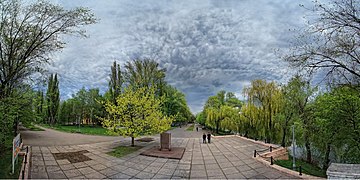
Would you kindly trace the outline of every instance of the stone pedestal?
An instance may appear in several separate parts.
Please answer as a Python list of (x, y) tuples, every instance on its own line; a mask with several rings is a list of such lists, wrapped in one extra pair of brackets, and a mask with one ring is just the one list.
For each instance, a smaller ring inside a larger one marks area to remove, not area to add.
[(164, 133), (160, 134), (160, 150), (166, 150), (170, 151), (171, 149), (171, 134), (169, 133)]
[(329, 168), (328, 168), (326, 173), (329, 180), (330, 179), (360, 179), (360, 164), (348, 164), (332, 163)]

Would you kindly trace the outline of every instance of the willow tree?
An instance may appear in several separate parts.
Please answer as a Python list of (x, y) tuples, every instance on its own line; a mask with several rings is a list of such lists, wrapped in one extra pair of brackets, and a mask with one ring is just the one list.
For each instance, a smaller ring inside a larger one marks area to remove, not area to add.
[(150, 135), (156, 133), (160, 133), (165, 131), (169, 129), (173, 119), (162, 114), (161, 107), (162, 99), (155, 96), (155, 88), (145, 88), (147, 87), (135, 88), (130, 86), (125, 89), (123, 93), (116, 98), (117, 104), (112, 103), (111, 101), (107, 101), (104, 105), (107, 112), (108, 112), (109, 116), (102, 119), (103, 121), (103, 126), (107, 128), (111, 133), (120, 135), (126, 137), (131, 137), (131, 146), (134, 146), (134, 139), (142, 135)]
[[(260, 129), (265, 131), (264, 135), (266, 138), (266, 142), (270, 143), (271, 139), (275, 138), (276, 133), (275, 130), (274, 116), (280, 111), (280, 104), (281, 92), (279, 87), (273, 82), (268, 83), (263, 80), (253, 80), (250, 87), (244, 89), (244, 93), (247, 98), (249, 104), (256, 107), (259, 116), (258, 118)], [(256, 129), (260, 130), (259, 128)]]

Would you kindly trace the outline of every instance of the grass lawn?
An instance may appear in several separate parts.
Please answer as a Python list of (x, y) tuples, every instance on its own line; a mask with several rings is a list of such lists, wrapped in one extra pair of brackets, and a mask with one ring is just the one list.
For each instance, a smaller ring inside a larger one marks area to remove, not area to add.
[(31, 131), (44, 131), (44, 129), (37, 127), (32, 124), (28, 125), (25, 125), (25, 127)]
[(116, 147), (113, 151), (106, 153), (109, 155), (120, 158), (121, 157), (125, 156), (126, 155), (134, 152), (142, 148), (141, 146), (135, 146), (133, 147), (129, 146), (120, 146)]
[(18, 161), (19, 162), (15, 163), (15, 173), (13, 174), (11, 174), (12, 170), (12, 157), (11, 159), (12, 150), (10, 149), (4, 154), (0, 155), (0, 179), (18, 179), (20, 172), (20, 170), (22, 163), (23, 156), (18, 156)]
[[(326, 178), (326, 170), (322, 170), (322, 169), (314, 165), (308, 163), (304, 161), (298, 159), (297, 158), (295, 163), (297, 167), (300, 166), (301, 164), (302, 169), (302, 173), (319, 177), (323, 177)], [(289, 160), (276, 160), (274, 163), (278, 165), (292, 170), (292, 157), (289, 156)], [(300, 170), (297, 168), (296, 171)]]
[(194, 124), (193, 124), (186, 129), (188, 131), (193, 131), (194, 129)]
[(93, 135), (97, 135), (114, 136), (110, 134), (109, 134), (106, 129), (100, 126), (81, 125), (79, 129), (79, 126), (77, 125), (57, 125), (51, 126), (47, 124), (41, 124), (41, 126), (48, 128), (50, 128), (61, 131), (65, 132), (76, 133), (86, 134)]

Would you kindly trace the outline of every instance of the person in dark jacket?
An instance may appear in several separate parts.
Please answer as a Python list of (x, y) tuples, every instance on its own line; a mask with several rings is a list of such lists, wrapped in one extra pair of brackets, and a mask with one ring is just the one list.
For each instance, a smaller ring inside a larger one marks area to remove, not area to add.
[(211, 137), (211, 133), (208, 133), (207, 136), (208, 143), (210, 144)]
[(203, 137), (203, 143), (206, 143), (206, 134), (204, 132)]

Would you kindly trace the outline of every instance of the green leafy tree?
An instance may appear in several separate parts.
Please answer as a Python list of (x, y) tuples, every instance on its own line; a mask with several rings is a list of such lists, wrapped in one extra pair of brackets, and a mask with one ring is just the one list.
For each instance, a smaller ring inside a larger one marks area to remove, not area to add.
[(115, 105), (116, 103), (116, 99), (119, 95), (121, 93), (123, 81), (124, 81), (122, 75), (121, 68), (120, 70), (120, 65), (115, 62), (117, 61), (114, 61), (113, 65), (111, 68), (111, 72), (109, 84), (109, 91), (110, 97)]
[(270, 143), (271, 139), (275, 139), (276, 134), (275, 125), (274, 119), (276, 114), (280, 111), (281, 105), (281, 92), (279, 87), (273, 82), (268, 83), (263, 80), (253, 80), (250, 87), (244, 89), (244, 93), (247, 97), (248, 103), (252, 105), (252, 107), (256, 107), (255, 109), (257, 112), (258, 118), (257, 116), (257, 121), (260, 121), (258, 129), (264, 132), (261, 136), (266, 136), (266, 142)]
[(33, 73), (43, 71), (43, 65), (49, 62), (50, 56), (54, 52), (64, 47), (65, 44), (61, 35), (70, 34), (77, 34), (85, 37), (85, 31), (80, 28), (86, 25), (95, 23), (95, 19), (88, 9), (84, 8), (77, 8), (70, 10), (66, 10), (62, 7), (45, 1), (38, 1), (31, 3), (26, 3), (20, 0), (2, 0), (0, 3), (0, 88), (0, 99), (11, 95), (12, 90), (18, 87)]
[(175, 121), (175, 122), (186, 123), (191, 121), (193, 117), (193, 116), (187, 104), (184, 94), (175, 88), (169, 85), (165, 85), (164, 88), (164, 101), (162, 105), (163, 112), (168, 116), (173, 116)]
[(107, 128), (110, 132), (126, 137), (132, 137), (131, 146), (134, 146), (134, 139), (142, 135), (149, 135), (155, 133), (160, 133), (165, 131), (169, 129), (173, 119), (162, 114), (161, 107), (162, 99), (156, 98), (155, 95), (155, 88), (150, 88), (143, 87), (137, 88), (133, 88), (130, 86), (125, 89), (124, 92), (117, 97), (117, 105), (113, 104), (112, 102), (108, 101), (104, 104), (105, 108), (109, 115), (108, 117), (103, 118), (103, 126)]
[(360, 163), (360, 92), (358, 88), (347, 86), (334, 88), (332, 91), (318, 96), (314, 104), (315, 127), (315, 131), (314, 131), (316, 138), (313, 138), (313, 145), (323, 154), (323, 168), (326, 169), (330, 163), (330, 153), (332, 152), (336, 155), (336, 159), (340, 162), (345, 163)]
[(152, 87), (156, 87), (156, 93), (159, 97), (163, 95), (163, 90), (165, 83), (165, 69), (161, 69), (156, 61), (149, 59), (134, 59), (136, 60), (129, 61), (125, 64), (125, 68), (124, 77), (126, 83), (130, 85), (134, 88), (146, 87), (148, 88)]
[(59, 108), (60, 100), (59, 83), (57, 78), (57, 74), (53, 75), (52, 73), (49, 78), (47, 91), (46, 96), (47, 115), (48, 120), (49, 124), (53, 124), (52, 125), (56, 123), (56, 119)]

